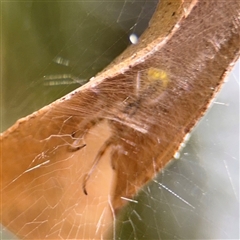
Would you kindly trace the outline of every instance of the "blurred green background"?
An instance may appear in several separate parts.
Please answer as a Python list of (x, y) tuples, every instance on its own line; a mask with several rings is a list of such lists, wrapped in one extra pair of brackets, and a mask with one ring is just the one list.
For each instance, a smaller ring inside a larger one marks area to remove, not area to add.
[[(1, 37), (2, 72), (1, 79), (1, 131), (7, 130), (16, 120), (37, 110), (80, 86), (107, 65), (130, 44), (129, 36), (134, 33), (139, 37), (146, 27), (154, 11), (158, 1), (78, 1), (74, 2), (44, 1), (1, 1), (2, 22)], [(139, 204), (130, 204), (118, 220), (116, 239), (238, 239), (239, 235), (239, 87), (239, 62), (231, 74), (220, 95), (208, 113), (194, 131), (190, 140), (186, 147), (182, 152), (180, 159), (174, 161), (147, 186), (143, 190), (136, 199)], [(2, 239), (11, 239), (14, 237), (3, 228)]]

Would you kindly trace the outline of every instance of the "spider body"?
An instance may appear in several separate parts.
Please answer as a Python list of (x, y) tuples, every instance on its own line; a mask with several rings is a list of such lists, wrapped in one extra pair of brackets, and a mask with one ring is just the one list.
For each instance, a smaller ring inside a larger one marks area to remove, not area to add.
[[(93, 119), (86, 123), (82, 129), (84, 129), (81, 135), (81, 139), (87, 134), (90, 128), (104, 119), (108, 119), (111, 129), (112, 135), (104, 143), (98, 152), (89, 171), (85, 176), (83, 182), (83, 191), (87, 196), (86, 184), (91, 175), (101, 158), (109, 147), (112, 146), (111, 158), (112, 164), (112, 168), (116, 170), (122, 163), (119, 159), (123, 156), (127, 158), (131, 155), (131, 161), (129, 158), (129, 165), (133, 164), (139, 158), (139, 154), (141, 154), (141, 148), (136, 146), (140, 144), (145, 148), (149, 148), (151, 144), (158, 144), (147, 137), (154, 134), (148, 127), (152, 126), (154, 121), (152, 112), (156, 110), (154, 108), (156, 101), (159, 101), (159, 97), (166, 88), (169, 82), (168, 76), (165, 71), (155, 68), (149, 68), (149, 69), (137, 74), (136, 92), (130, 96), (127, 97), (124, 102), (114, 108), (111, 113), (99, 118)], [(144, 157), (148, 158), (155, 154), (146, 153), (148, 154)], [(124, 169), (128, 166), (121, 166), (122, 172), (124, 176)], [(141, 169), (136, 169), (136, 175)], [(126, 182), (126, 178), (121, 180)]]

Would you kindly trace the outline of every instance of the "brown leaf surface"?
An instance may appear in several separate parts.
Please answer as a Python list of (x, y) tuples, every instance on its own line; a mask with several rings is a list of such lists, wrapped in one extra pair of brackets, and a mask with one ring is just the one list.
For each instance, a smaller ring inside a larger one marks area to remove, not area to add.
[[(239, 19), (240, 5), (238, 0), (226, 1), (186, 1), (166, 0), (161, 2), (152, 20), (149, 28), (142, 37), (139, 44), (128, 49), (105, 70), (87, 84), (59, 100), (21, 120), (1, 135), (1, 187), (2, 205), (1, 218), (4, 225), (18, 236), (25, 239), (86, 239), (90, 238), (99, 239), (111, 229), (115, 214), (129, 199), (133, 198), (140, 188), (171, 160), (184, 138), (203, 114), (239, 55)], [(95, 169), (91, 169), (94, 159), (99, 161)], [(86, 180), (87, 196), (83, 191), (83, 184)], [(87, 179), (90, 169), (93, 170)], [(102, 157), (98, 154), (103, 153)]]

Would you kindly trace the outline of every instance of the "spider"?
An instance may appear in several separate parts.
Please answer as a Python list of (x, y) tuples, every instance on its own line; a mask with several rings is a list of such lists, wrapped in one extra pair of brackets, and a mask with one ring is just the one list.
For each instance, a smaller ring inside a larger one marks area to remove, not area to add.
[[(148, 131), (148, 123), (146, 117), (141, 117), (140, 122), (138, 118), (141, 114), (137, 117), (135, 117), (143, 105), (147, 107), (153, 103), (157, 102), (159, 97), (163, 91), (168, 87), (169, 81), (168, 74), (164, 71), (160, 69), (151, 67), (148, 69), (137, 73), (136, 82), (136, 93), (126, 99), (123, 104), (124, 105), (122, 109), (116, 108), (113, 114), (109, 117), (103, 117), (108, 120), (111, 126), (112, 135), (106, 140), (99, 150), (95, 158), (89, 171), (84, 177), (82, 187), (84, 194), (88, 195), (86, 188), (87, 183), (91, 175), (95, 169), (103, 155), (110, 146), (117, 148), (121, 152), (121, 141), (125, 141), (134, 148), (136, 144), (134, 143), (134, 139), (131, 140), (128, 133), (128, 128), (133, 129), (141, 134), (146, 134)], [(86, 146), (86, 144), (79, 144), (80, 142), (88, 132), (93, 126), (100, 122), (103, 118), (97, 118), (89, 121), (85, 124), (83, 128), (84, 130), (77, 142), (77, 147), (71, 146), (70, 150), (73, 151), (78, 150)], [(115, 169), (116, 167), (114, 163), (113, 154), (112, 155), (112, 168)], [(141, 81), (143, 77), (145, 81)]]

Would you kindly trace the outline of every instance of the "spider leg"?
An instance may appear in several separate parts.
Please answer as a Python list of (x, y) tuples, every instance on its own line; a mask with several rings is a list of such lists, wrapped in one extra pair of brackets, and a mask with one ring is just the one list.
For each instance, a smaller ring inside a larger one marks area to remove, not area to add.
[[(86, 144), (84, 143), (82, 143), (82, 139), (86, 136), (90, 129), (95, 126), (95, 125), (101, 121), (100, 117), (99, 119), (93, 120), (88, 122), (82, 125), (84, 126), (80, 128), (80, 129), (72, 133), (72, 138), (75, 139), (77, 139), (69, 146), (68, 147), (68, 151), (72, 152), (77, 151), (86, 146)], [(84, 129), (82, 132), (81, 129)]]
[(69, 146), (68, 150), (72, 152), (77, 151), (81, 149), (87, 145), (85, 144), (80, 144), (82, 145), (79, 144), (75, 146), (72, 146), (74, 145)]
[(86, 188), (87, 181), (88, 181), (92, 173), (96, 167), (99, 162), (101, 158), (104, 154), (108, 148), (113, 142), (114, 138), (112, 137), (110, 137), (110, 138), (106, 140), (104, 144), (103, 144), (98, 152), (97, 156), (95, 158), (91, 168), (88, 173), (84, 176), (82, 188), (85, 195), (88, 195)]

